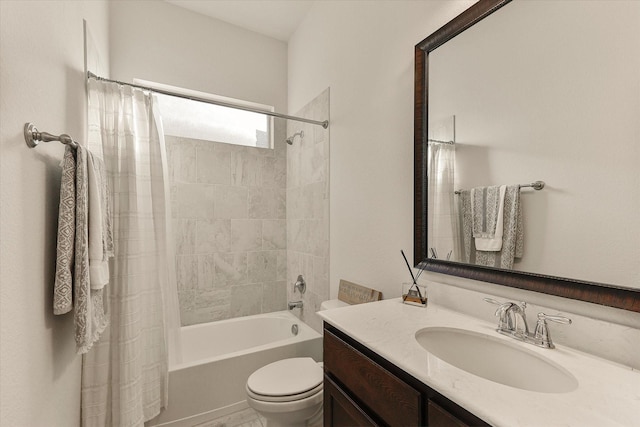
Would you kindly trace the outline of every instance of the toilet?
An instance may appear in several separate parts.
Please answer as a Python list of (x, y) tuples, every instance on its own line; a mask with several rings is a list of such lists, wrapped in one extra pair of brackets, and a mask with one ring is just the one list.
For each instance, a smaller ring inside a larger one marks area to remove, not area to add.
[[(300, 357), (279, 360), (262, 367), (249, 376), (246, 386), (247, 404), (266, 419), (268, 427), (301, 427), (309, 425), (322, 425), (323, 391), (323, 371), (322, 364), (309, 357)], [(321, 303), (321, 310), (340, 307), (350, 305), (338, 300), (331, 300)]]

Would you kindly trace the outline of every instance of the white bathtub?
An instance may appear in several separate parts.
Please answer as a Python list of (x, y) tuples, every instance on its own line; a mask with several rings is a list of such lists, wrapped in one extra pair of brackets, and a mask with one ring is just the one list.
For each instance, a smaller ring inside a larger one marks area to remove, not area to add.
[[(287, 311), (283, 311), (182, 327), (180, 332), (182, 352), (170, 348), (169, 403), (167, 410), (146, 425), (153, 426), (169, 426), (176, 427), (193, 426), (247, 407), (245, 396), (245, 386), (248, 376), (257, 369), (267, 364), (284, 358), (308, 356), (317, 361), (322, 361), (322, 336)], [(294, 336), (291, 329), (294, 324), (298, 326), (298, 334)]]

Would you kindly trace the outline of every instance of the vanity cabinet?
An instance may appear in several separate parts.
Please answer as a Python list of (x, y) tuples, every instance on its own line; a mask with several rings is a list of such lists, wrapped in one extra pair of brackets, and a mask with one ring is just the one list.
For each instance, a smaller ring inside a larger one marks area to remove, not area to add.
[(325, 322), (324, 332), (324, 426), (436, 426), (441, 427), (484, 426), (489, 425), (433, 390), (404, 371)]

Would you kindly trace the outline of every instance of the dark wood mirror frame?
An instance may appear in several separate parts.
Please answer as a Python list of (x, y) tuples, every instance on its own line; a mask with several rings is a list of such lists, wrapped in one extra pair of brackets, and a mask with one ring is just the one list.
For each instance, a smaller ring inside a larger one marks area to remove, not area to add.
[(414, 126), (414, 264), (429, 271), (476, 280), (604, 305), (640, 313), (640, 289), (636, 289), (530, 273), (484, 267), (427, 258), (427, 234), (426, 213), (428, 197), (426, 175), (428, 108), (428, 69), (429, 53), (446, 42), (507, 4), (512, 0), (480, 0), (415, 46)]

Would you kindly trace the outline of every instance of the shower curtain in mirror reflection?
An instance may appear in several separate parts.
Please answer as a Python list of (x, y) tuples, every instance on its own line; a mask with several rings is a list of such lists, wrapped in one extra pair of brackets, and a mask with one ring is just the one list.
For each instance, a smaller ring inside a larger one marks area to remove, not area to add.
[(138, 426), (157, 415), (167, 402), (168, 368), (167, 344), (172, 328), (179, 326), (174, 264), (168, 240), (171, 235), (166, 156), (160, 118), (154, 112), (154, 98), (142, 91), (130, 87), (89, 79), (89, 129), (88, 148), (103, 157), (113, 197), (113, 230), (115, 255), (110, 266), (112, 281), (109, 287), (109, 306), (111, 324), (90, 352), (83, 356), (82, 377), (81, 414), (83, 426)]
[(454, 198), (454, 178), (455, 144), (433, 142), (428, 145), (427, 172), (428, 191), (427, 226), (428, 258), (450, 259), (454, 260), (459, 251), (456, 247), (458, 239), (454, 237), (458, 234)]

